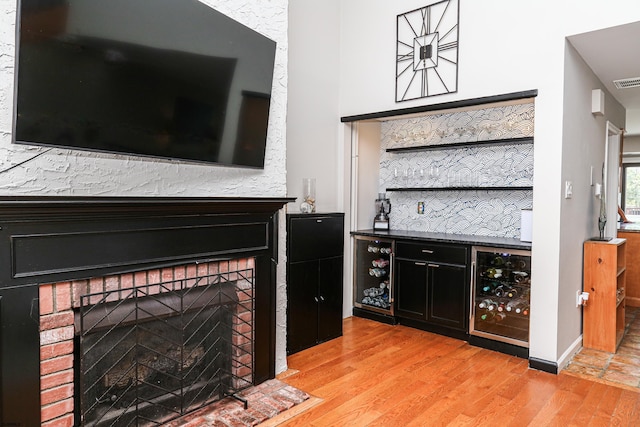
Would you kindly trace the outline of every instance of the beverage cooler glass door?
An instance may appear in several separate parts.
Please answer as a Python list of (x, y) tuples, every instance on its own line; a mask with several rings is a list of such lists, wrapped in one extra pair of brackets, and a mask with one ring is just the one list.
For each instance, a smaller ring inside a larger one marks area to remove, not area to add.
[(393, 250), (393, 241), (361, 236), (355, 236), (354, 277), (354, 306), (362, 309), (393, 316), (393, 286), (392, 282)]
[(470, 330), (470, 334), (477, 336), (529, 348), (529, 311), (531, 275), (531, 251), (519, 250), (509, 250), (501, 248), (472, 247), (472, 275)]

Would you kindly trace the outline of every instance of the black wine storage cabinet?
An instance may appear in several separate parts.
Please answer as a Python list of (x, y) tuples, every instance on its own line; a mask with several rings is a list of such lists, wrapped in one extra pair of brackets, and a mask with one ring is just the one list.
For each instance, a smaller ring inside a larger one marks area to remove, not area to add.
[(331, 213), (329, 214), (287, 214), (287, 354), (292, 354), (342, 335), (344, 224), (344, 213)]

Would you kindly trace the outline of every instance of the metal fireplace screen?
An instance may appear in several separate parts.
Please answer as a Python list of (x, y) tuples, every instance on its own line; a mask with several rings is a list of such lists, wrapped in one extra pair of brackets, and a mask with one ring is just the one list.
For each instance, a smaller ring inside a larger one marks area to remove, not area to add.
[(252, 269), (230, 273), (223, 273), (83, 296), (79, 313), (80, 333), (80, 416), (82, 425), (103, 426), (158, 425), (253, 385), (253, 278)]

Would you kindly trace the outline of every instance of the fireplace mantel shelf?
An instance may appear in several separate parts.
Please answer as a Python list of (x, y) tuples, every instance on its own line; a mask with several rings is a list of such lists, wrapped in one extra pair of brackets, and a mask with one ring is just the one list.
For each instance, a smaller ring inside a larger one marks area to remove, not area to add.
[(187, 213), (191, 215), (202, 214), (243, 213), (245, 214), (277, 210), (287, 203), (295, 201), (295, 198), (279, 197), (126, 197), (84, 197), (62, 196), (0, 196), (0, 221), (20, 215), (20, 218), (44, 215), (49, 218), (56, 216), (68, 217), (74, 215), (80, 215), (108, 213), (109, 215), (128, 216), (143, 214), (157, 216), (174, 213), (181, 214)]

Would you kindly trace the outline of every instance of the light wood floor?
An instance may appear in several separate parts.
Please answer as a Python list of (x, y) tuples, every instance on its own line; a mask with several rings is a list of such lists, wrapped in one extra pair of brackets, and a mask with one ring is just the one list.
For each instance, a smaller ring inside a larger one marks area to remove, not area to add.
[(280, 425), (283, 426), (483, 426), (640, 426), (640, 392), (588, 380), (564, 373), (556, 375), (529, 369), (526, 360), (471, 346), (462, 341), (401, 326), (391, 326), (364, 319), (351, 317), (344, 321), (344, 336), (288, 357), (289, 370), (278, 378), (323, 400), (319, 404)]

